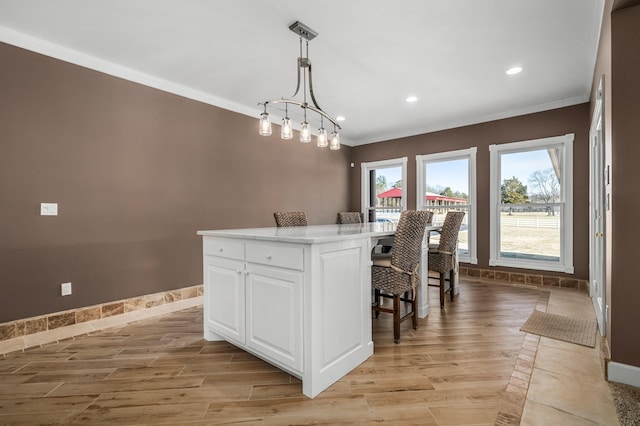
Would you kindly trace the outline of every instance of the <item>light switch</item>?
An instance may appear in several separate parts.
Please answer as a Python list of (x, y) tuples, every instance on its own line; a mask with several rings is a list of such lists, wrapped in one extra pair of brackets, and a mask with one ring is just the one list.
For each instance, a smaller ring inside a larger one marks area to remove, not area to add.
[(61, 295), (64, 296), (71, 295), (72, 293), (72, 283), (70, 282), (66, 282), (68, 283), (62, 283), (61, 286)]
[(41, 203), (40, 215), (43, 216), (57, 216), (58, 214), (58, 204), (56, 203)]

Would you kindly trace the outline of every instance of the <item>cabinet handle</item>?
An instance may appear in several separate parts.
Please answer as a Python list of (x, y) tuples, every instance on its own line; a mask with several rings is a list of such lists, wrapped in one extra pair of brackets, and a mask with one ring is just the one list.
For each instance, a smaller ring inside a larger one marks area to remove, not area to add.
[(269, 254), (267, 253), (265, 257), (267, 258), (265, 259), (271, 260), (272, 258), (271, 254)]
[(219, 252), (223, 252), (223, 248), (221, 246), (218, 250)]

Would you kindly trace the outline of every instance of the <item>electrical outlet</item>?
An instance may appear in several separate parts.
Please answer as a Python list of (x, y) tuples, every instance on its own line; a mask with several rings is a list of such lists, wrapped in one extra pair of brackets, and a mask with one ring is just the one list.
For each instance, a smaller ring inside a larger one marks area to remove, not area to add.
[(62, 283), (61, 286), (61, 295), (64, 296), (71, 295), (72, 293), (72, 283), (70, 282), (66, 282), (68, 283)]

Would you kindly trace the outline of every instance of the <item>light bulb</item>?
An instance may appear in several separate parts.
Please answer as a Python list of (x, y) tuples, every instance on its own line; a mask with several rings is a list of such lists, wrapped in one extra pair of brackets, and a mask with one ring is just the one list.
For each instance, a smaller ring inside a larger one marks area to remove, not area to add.
[(340, 134), (335, 131), (333, 131), (331, 135), (329, 146), (331, 150), (339, 150), (340, 148), (340, 139), (339, 135)]
[(307, 143), (311, 141), (311, 135), (309, 123), (305, 121), (305, 122), (302, 123), (300, 133), (300, 141), (304, 143)]
[(272, 133), (271, 123), (269, 118), (269, 114), (267, 112), (263, 112), (260, 116), (259, 125), (259, 134), (263, 136), (270, 136)]
[(292, 123), (291, 122), (290, 118), (286, 117), (282, 120), (281, 131), (281, 138), (286, 140), (288, 139), (292, 139), (293, 135)]
[(323, 148), (328, 146), (327, 134), (325, 129), (322, 127), (318, 129), (317, 142), (317, 146)]

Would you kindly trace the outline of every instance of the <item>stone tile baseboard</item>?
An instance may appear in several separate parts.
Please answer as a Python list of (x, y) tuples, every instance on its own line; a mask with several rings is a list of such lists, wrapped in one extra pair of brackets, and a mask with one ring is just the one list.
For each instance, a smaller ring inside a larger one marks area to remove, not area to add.
[(146, 309), (178, 301), (202, 296), (204, 286), (198, 285), (180, 289), (140, 296), (132, 298), (85, 307), (28, 318), (22, 319), (0, 324), (0, 341), (12, 339), (59, 328), (115, 316), (122, 314)]
[(577, 289), (588, 293), (589, 286), (588, 281), (579, 279), (569, 278), (562, 276), (556, 276), (524, 273), (520, 272), (511, 272), (498, 270), (477, 268), (467, 266), (461, 264), (459, 270), (461, 276), (465, 276), (512, 283), (530, 285), (544, 287), (569, 288)]

